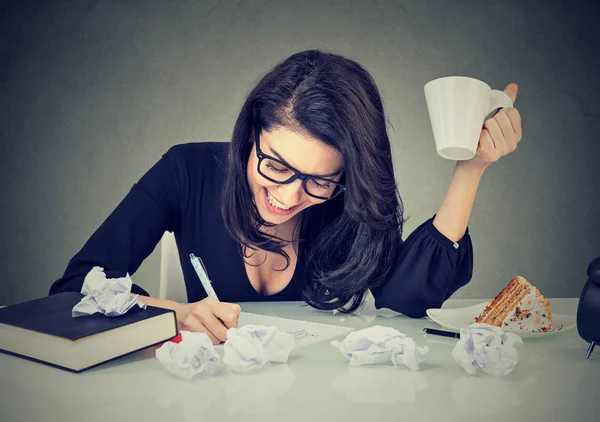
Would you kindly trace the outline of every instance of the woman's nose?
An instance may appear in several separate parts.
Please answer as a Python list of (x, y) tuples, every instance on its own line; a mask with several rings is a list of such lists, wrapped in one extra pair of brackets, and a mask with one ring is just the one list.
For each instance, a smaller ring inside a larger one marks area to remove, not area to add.
[(278, 186), (277, 192), (279, 197), (278, 199), (288, 206), (294, 206), (298, 204), (301, 200), (304, 191), (303, 186), (303, 182), (298, 179), (291, 183)]

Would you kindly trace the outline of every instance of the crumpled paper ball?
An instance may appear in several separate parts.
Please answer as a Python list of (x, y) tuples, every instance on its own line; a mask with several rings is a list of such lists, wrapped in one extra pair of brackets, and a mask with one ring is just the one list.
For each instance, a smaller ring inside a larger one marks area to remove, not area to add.
[(342, 342), (335, 340), (330, 343), (349, 359), (349, 366), (355, 366), (382, 363), (391, 361), (396, 367), (403, 365), (412, 370), (419, 370), (419, 364), (425, 360), (429, 351), (427, 345), (422, 348), (417, 346), (413, 339), (398, 331), (390, 327), (384, 327), (379, 325), (350, 333)]
[(457, 362), (464, 368), (467, 373), (475, 376), (477, 369), (481, 369), (487, 373), (496, 376), (505, 376), (512, 372), (518, 361), (518, 349), (523, 343), (522, 339), (516, 334), (509, 332), (505, 332), (499, 327), (488, 324), (474, 323), (469, 326), (460, 330), (460, 339), (452, 350), (452, 355)]
[(72, 308), (72, 318), (100, 313), (112, 317), (118, 316), (124, 314), (137, 304), (141, 308), (146, 308), (146, 304), (141, 301), (137, 295), (131, 293), (132, 281), (128, 274), (124, 277), (107, 279), (106, 275), (102, 267), (96, 266), (89, 271), (85, 278), (81, 291), (86, 296), (77, 304)]
[(206, 333), (202, 332), (197, 332), (181, 331), (182, 340), (178, 343), (170, 341), (165, 343), (157, 349), (155, 353), (157, 358), (167, 370), (180, 377), (191, 380), (194, 376), (199, 375), (209, 376), (215, 372), (219, 363), (219, 357), (210, 339)]
[(232, 368), (235, 372), (248, 372), (260, 368), (269, 362), (287, 362), (290, 353), (296, 340), (289, 334), (278, 330), (274, 327), (270, 327), (255, 325), (246, 325), (240, 328), (230, 328), (227, 332), (227, 339), (224, 345), (224, 353), (223, 362)]

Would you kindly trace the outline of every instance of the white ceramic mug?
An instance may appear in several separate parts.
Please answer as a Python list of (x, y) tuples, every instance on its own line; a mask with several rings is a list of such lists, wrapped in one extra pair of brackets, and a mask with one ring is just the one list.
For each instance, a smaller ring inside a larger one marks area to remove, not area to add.
[(513, 107), (512, 101), (507, 94), (499, 90), (492, 90), (490, 86), (483, 82), (473, 78), (458, 76), (452, 76), (436, 79), (426, 84), (424, 90), (437, 151), (441, 157), (453, 160), (467, 160), (475, 157), (484, 120), (493, 110), (503, 107)]

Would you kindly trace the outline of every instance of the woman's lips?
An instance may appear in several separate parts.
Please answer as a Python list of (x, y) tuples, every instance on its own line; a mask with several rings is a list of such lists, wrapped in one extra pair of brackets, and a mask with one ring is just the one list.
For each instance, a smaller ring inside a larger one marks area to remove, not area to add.
[(299, 205), (294, 206), (288, 209), (289, 210), (285, 210), (272, 206), (274, 205), (271, 205), (268, 199), (268, 193), (266, 188), (262, 188), (264, 189), (264, 198), (266, 206), (269, 211), (274, 214), (281, 215), (288, 215), (297, 209)]

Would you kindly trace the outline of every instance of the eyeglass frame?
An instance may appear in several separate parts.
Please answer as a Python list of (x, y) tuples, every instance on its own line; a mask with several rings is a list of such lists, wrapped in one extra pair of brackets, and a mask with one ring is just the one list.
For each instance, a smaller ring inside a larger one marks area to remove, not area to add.
[[(302, 182), (303, 188), (306, 194), (314, 198), (324, 200), (330, 200), (338, 197), (341, 193), (346, 191), (346, 186), (333, 180), (324, 177), (305, 174), (297, 170), (291, 166), (276, 158), (266, 154), (260, 149), (260, 128), (256, 127), (254, 130), (254, 136), (256, 144), (256, 154), (258, 159), (257, 170), (260, 175), (273, 183), (282, 184), (289, 184), (300, 178)], [(290, 178), (282, 182), (273, 179), (265, 175), (260, 169), (260, 165), (265, 158), (273, 161), (286, 168), (294, 173)], [(326, 181), (334, 184), (340, 188), (338, 192), (329, 197), (324, 197), (311, 194), (307, 188), (307, 183), (309, 179)]]

